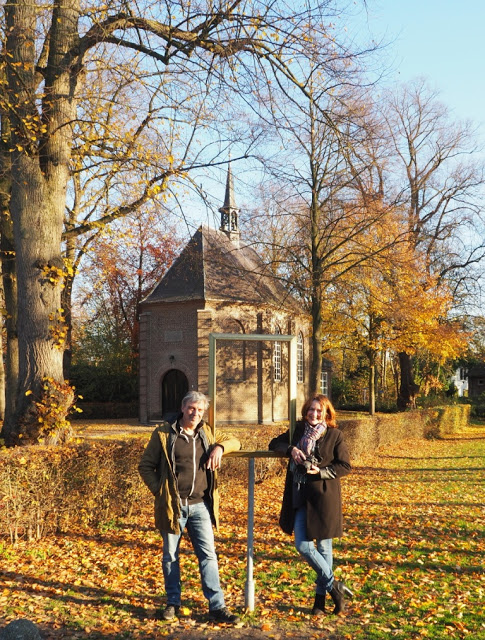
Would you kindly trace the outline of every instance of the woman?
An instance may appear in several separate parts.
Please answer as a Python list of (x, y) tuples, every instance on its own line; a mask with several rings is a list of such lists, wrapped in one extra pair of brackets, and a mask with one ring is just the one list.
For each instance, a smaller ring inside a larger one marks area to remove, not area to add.
[(334, 579), (333, 570), (332, 538), (342, 536), (342, 510), (340, 477), (347, 475), (351, 469), (348, 449), (344, 441), (342, 433), (337, 427), (335, 409), (325, 395), (315, 394), (306, 400), (302, 408), (302, 420), (297, 422), (290, 444), (288, 431), (273, 439), (268, 446), (270, 450), (284, 452), (290, 459), (287, 471), (279, 526), (290, 535), (294, 533), (296, 549), (317, 573), (315, 600), (312, 615), (323, 615), (325, 611), (325, 595), (329, 593), (335, 605), (333, 613), (338, 614), (345, 610), (345, 598), (354, 595), (342, 582)]

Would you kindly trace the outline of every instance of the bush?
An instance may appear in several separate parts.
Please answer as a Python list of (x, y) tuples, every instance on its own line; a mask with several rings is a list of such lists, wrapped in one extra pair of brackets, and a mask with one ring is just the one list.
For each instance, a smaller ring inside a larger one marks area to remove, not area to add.
[[(279, 423), (268, 425), (221, 426), (217, 429), (232, 434), (241, 441), (241, 451), (268, 451), (269, 442), (276, 436), (288, 429), (288, 423)], [(255, 483), (263, 482), (265, 478), (280, 474), (286, 469), (287, 459), (280, 457), (256, 457), (254, 461), (255, 469)], [(231, 454), (228, 458), (224, 459), (220, 475), (222, 480), (246, 480), (248, 476), (249, 459), (238, 455)]]
[[(13, 544), (21, 538), (38, 539), (50, 533), (69, 530), (77, 526), (98, 526), (111, 520), (139, 512), (153, 500), (138, 473), (137, 467), (147, 441), (145, 437), (137, 437), (124, 441), (89, 441), (56, 447), (43, 446), (27, 447), (0, 450), (0, 536), (9, 538)], [(378, 447), (402, 440), (444, 435), (457, 432), (467, 423), (471, 405), (463, 404), (407, 412), (391, 415), (338, 414), (339, 425), (345, 435), (355, 465), (362, 456), (375, 453)], [(239, 437), (244, 451), (267, 451), (270, 440), (288, 428), (286, 423), (272, 425), (232, 426), (220, 428)], [(230, 482), (247, 480), (248, 474), (248, 458), (228, 455), (223, 461), (221, 473), (222, 491), (230, 491)], [(260, 482), (270, 475), (283, 473), (287, 465), (287, 458), (257, 457), (255, 461), (255, 480)]]
[[(80, 526), (96, 526), (119, 517), (125, 517), (141, 511), (142, 507), (151, 504), (152, 498), (138, 473), (138, 464), (147, 441), (146, 438), (133, 438), (125, 441), (88, 441), (56, 447), (41, 446), (6, 449), (0, 450), (0, 536), (9, 538), (13, 544), (23, 537), (29, 540), (39, 539), (46, 535)], [(230, 427), (226, 429), (240, 439), (244, 450), (268, 450), (269, 440), (288, 427), (284, 424), (264, 427)], [(234, 458), (228, 457), (224, 462), (221, 472), (221, 480), (247, 480), (248, 460), (242, 457)], [(256, 481), (260, 481), (272, 473), (280, 473), (286, 466), (286, 461), (275, 458), (260, 458), (255, 460), (255, 471)]]
[(345, 435), (354, 462), (363, 456), (373, 454), (378, 447), (407, 439), (437, 438), (454, 433), (462, 429), (464, 425), (468, 424), (470, 412), (470, 405), (452, 405), (407, 411), (394, 414), (377, 414), (373, 416), (360, 414), (355, 416), (339, 415), (339, 425)]
[(457, 404), (430, 408), (426, 412), (427, 419), (426, 426), (425, 437), (440, 437), (459, 432), (469, 421), (471, 406), (466, 404)]
[(38, 539), (49, 533), (66, 530), (76, 525), (97, 525), (111, 518), (130, 515), (150, 496), (136, 469), (145, 444), (144, 439), (133, 439), (125, 442), (89, 442), (58, 447), (33, 447), (3, 450), (0, 455), (0, 535), (9, 537), (13, 543), (22, 537), (29, 539)]
[(76, 365), (72, 365), (70, 375), (70, 382), (75, 387), (77, 395), (82, 397), (83, 401), (91, 403), (98, 402), (136, 402), (138, 399), (138, 391), (137, 374), (130, 371), (113, 371), (112, 368), (104, 366), (94, 366), (86, 364), (80, 364)]

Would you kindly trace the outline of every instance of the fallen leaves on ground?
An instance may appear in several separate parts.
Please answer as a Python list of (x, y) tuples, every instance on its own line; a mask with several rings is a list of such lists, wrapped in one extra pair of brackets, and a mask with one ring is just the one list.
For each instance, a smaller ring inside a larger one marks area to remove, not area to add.
[(26, 617), (39, 626), (45, 640), (62, 638), (147, 639), (166, 637), (182, 640), (193, 638), (323, 638), (330, 640), (383, 640), (389, 638), (484, 638), (485, 630), (481, 608), (485, 599), (483, 486), (485, 462), (484, 430), (468, 431), (460, 436), (436, 441), (409, 441), (384, 449), (342, 481), (345, 512), (345, 538), (334, 543), (336, 575), (350, 586), (355, 594), (344, 617), (311, 618), (314, 589), (314, 573), (296, 554), (291, 539), (280, 531), (277, 521), (284, 477), (267, 478), (255, 488), (254, 571), (255, 611), (245, 612), (247, 516), (247, 478), (228, 478), (222, 486), (221, 530), (216, 535), (221, 577), (228, 607), (240, 613), (243, 623), (237, 630), (218, 627), (206, 621), (206, 603), (201, 591), (196, 559), (185, 537), (182, 546), (183, 608), (179, 619), (167, 623), (157, 619), (157, 610), (164, 606), (160, 535), (152, 529), (152, 504), (148, 495), (141, 515), (122, 521), (111, 521), (96, 529), (76, 529), (35, 542), (20, 541), (15, 547), (0, 541), (0, 624)]

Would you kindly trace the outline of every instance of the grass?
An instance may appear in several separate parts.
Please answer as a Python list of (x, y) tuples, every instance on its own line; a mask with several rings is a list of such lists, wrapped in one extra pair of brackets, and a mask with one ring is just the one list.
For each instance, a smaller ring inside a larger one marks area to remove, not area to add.
[(201, 592), (196, 559), (188, 543), (184, 540), (182, 568), (184, 603), (190, 613), (172, 624), (156, 620), (155, 612), (164, 602), (160, 563), (161, 543), (159, 535), (152, 530), (152, 508), (150, 496), (130, 520), (110, 520), (96, 529), (77, 529), (36, 542), (21, 541), (15, 548), (0, 540), (0, 623), (27, 616), (40, 627), (44, 640), (64, 638), (151, 639), (162, 637), (181, 638), (324, 638), (330, 640), (361, 640), (471, 638), (484, 640), (483, 602), (485, 598), (483, 484), (485, 473), (485, 427), (476, 425), (443, 440), (407, 441), (376, 452), (342, 481), (345, 512), (345, 537), (334, 542), (336, 573), (356, 593), (345, 616), (315, 619), (310, 616), (314, 590), (314, 573), (296, 554), (291, 539), (280, 531), (277, 522), (283, 476), (271, 477), (256, 486), (254, 558), (256, 605), (254, 612), (244, 612), (247, 478), (227, 473), (222, 480), (222, 527), (216, 538), (223, 587), (229, 607), (242, 613), (243, 627), (221, 631), (205, 622), (206, 605)]

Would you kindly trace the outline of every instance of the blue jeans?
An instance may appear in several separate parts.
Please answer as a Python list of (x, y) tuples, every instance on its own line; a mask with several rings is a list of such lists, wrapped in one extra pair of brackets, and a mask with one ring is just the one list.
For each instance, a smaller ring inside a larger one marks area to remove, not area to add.
[(294, 525), (294, 532), (295, 546), (297, 550), (317, 574), (316, 585), (316, 593), (323, 595), (331, 589), (334, 581), (333, 568), (332, 539), (317, 540), (315, 545), (314, 541), (307, 536), (306, 517), (306, 507), (301, 507), (296, 510)]
[(187, 529), (191, 542), (198, 560), (203, 592), (209, 603), (209, 611), (220, 609), (225, 607), (224, 595), (220, 586), (218, 564), (215, 548), (214, 537), (209, 510), (205, 503), (201, 502), (196, 504), (181, 506), (181, 515), (179, 520), (180, 534), (162, 532), (163, 546), (162, 564), (167, 598), (167, 605), (180, 606), (181, 602), (181, 588), (179, 555), (180, 539), (185, 528)]

